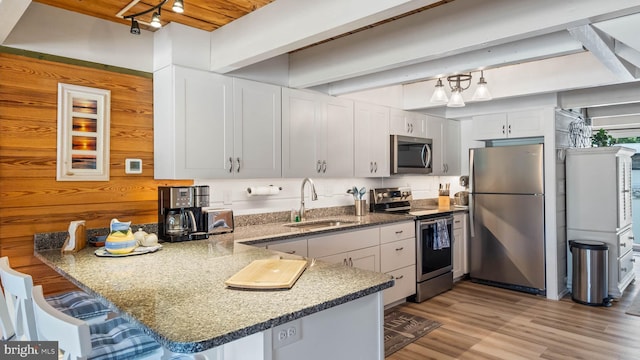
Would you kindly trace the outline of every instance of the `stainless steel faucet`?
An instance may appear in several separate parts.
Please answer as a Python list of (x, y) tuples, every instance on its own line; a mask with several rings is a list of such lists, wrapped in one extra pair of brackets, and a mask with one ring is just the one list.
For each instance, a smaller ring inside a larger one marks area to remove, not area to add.
[(304, 194), (305, 184), (308, 182), (311, 186), (311, 198), (312, 202), (317, 200), (317, 195), (315, 187), (313, 180), (309, 178), (305, 178), (302, 183), (301, 188), (301, 204), (299, 212), (300, 221), (304, 221), (305, 219), (305, 207)]

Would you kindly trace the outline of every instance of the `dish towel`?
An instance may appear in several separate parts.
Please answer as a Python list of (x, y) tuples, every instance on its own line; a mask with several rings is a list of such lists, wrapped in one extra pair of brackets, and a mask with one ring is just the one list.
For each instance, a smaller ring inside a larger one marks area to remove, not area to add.
[(443, 219), (436, 221), (436, 230), (434, 234), (433, 250), (439, 250), (445, 248), (450, 248), (450, 241), (448, 233), (447, 222)]

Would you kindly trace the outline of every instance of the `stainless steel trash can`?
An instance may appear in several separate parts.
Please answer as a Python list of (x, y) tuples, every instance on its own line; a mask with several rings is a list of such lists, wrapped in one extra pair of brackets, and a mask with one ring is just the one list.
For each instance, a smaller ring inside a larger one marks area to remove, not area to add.
[(569, 243), (572, 256), (572, 270), (573, 274), (572, 287), (572, 299), (579, 303), (589, 305), (610, 306), (610, 299), (608, 295), (608, 245), (602, 242), (587, 240), (571, 240)]

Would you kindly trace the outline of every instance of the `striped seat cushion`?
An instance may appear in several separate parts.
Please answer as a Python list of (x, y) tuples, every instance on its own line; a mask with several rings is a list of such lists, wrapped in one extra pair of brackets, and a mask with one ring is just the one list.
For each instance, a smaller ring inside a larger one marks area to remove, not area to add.
[(101, 323), (90, 325), (92, 349), (88, 359), (109, 360), (134, 359), (154, 351), (161, 348), (161, 345), (143, 332), (121, 317), (117, 317)]
[(97, 299), (86, 293), (81, 291), (72, 291), (65, 293), (46, 297), (46, 301), (55, 308), (64, 313), (73, 317), (84, 320), (99, 316), (105, 315), (111, 311), (108, 308), (100, 303)]

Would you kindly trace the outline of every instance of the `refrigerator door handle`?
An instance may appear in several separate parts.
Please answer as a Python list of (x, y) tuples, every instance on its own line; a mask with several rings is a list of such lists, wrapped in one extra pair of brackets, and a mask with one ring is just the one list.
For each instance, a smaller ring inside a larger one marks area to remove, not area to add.
[(469, 222), (470, 228), (470, 234), (471, 238), (475, 237), (474, 216), (474, 211), (473, 194), (474, 190), (473, 186), (474, 170), (474, 150), (470, 148), (469, 153), (469, 175), (470, 173), (469, 180), (469, 187), (470, 191), (468, 195)]

